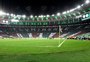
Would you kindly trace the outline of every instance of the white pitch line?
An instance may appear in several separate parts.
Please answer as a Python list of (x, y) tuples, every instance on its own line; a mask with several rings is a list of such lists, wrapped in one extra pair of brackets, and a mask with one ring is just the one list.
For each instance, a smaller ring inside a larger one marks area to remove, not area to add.
[(66, 39), (61, 43), (60, 43), (58, 47), (61, 47), (63, 44), (67, 39)]
[(39, 47), (57, 47), (55, 46), (36, 46)]
[(33, 47), (57, 47), (55, 46), (30, 46)]

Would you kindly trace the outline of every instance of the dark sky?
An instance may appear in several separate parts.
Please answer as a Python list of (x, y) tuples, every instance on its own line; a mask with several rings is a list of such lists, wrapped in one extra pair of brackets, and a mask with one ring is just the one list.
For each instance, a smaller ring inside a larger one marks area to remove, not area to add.
[(57, 12), (61, 12), (65, 10), (67, 10), (71, 8), (75, 7), (79, 4), (83, 3), (83, 0), (0, 0), (0, 9), (2, 9), (6, 12), (18, 14), (22, 14), (31, 15), (31, 14), (35, 15), (39, 15), (44, 14), (42, 15), (51, 14), (56, 14)]

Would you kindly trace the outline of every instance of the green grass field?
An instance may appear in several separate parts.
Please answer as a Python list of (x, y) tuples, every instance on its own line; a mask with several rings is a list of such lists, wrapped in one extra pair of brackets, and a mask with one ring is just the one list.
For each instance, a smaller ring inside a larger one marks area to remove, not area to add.
[[(60, 45), (65, 39), (0, 39), (0, 62), (90, 62), (90, 41), (88, 40), (67, 40), (60, 46), (62, 47), (58, 47), (58, 45)], [(60, 40), (60, 42), (58, 41)]]

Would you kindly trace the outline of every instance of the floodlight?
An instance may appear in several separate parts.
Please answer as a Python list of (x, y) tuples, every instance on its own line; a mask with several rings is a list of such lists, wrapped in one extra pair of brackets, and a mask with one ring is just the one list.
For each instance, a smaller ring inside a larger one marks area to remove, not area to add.
[(16, 15), (12, 14), (11, 14), (12, 17)]
[(43, 15), (40, 16), (43, 17)]
[(2, 11), (0, 11), (0, 15), (6, 15), (6, 13)]
[(8, 24), (9, 22), (7, 20), (3, 20), (3, 24)]
[(10, 22), (6, 21), (6, 25), (7, 24)]
[(33, 18), (33, 15), (31, 15), (30, 18)]
[(87, 17), (85, 16), (87, 15), (83, 15), (83, 18)]
[(72, 12), (76, 9), (74, 8), (75, 9), (72, 9), (68, 12)]
[(26, 15), (22, 15), (23, 18), (26, 18)]
[(50, 15), (47, 15), (47, 17), (50, 17)]
[(37, 16), (40, 17), (45, 17), (43, 15), (39, 15), (41, 16)]
[(75, 8), (80, 9), (82, 7), (79, 5)]
[(80, 5), (83, 6), (84, 6), (84, 4)]
[(6, 13), (6, 15), (11, 15), (8, 13)]
[(36, 15), (35, 17), (37, 17)]
[(66, 11), (61, 14), (66, 14), (67, 12)]
[(11, 22), (19, 22), (19, 20), (12, 19)]
[(90, 3), (90, 0), (86, 0), (85, 3), (88, 4)]
[(16, 15), (17, 17), (21, 17), (21, 15)]
[(57, 16), (60, 16), (60, 13), (57, 13)]
[(89, 17), (89, 14), (86, 14), (86, 17)]
[(40, 15), (37, 17), (42, 17)]
[(67, 11), (67, 13), (70, 13), (70, 11)]
[(55, 16), (53, 13), (52, 16)]
[(3, 20), (3, 24), (4, 23), (7, 21)]

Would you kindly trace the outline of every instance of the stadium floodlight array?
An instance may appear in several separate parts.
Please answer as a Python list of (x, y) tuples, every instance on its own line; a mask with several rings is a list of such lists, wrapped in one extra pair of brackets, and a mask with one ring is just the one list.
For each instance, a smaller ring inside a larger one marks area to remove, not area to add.
[(76, 10), (81, 8), (81, 6), (79, 4), (77, 7), (69, 10), (67, 11), (65, 11), (61, 14), (65, 14), (70, 13)]
[(81, 8), (82, 7), (86, 4), (88, 4), (90, 3), (90, 0), (86, 0), (85, 3), (85, 4), (79, 5), (75, 8), (71, 9), (67, 11), (65, 11), (61, 14), (66, 14), (74, 11)]
[[(62, 17), (64, 19), (67, 18), (69, 16), (71, 19), (73, 15), (75, 18), (78, 18), (78, 16), (82, 15), (79, 10), (83, 11), (82, 10), (81, 8), (90, 3), (90, 0), (85, 0), (85, 3), (82, 4), (77, 6), (76, 7), (69, 10), (65, 11), (61, 13), (59, 11), (56, 15), (54, 14), (50, 15), (46, 15), (34, 16), (32, 15), (28, 17), (25, 15), (19, 15), (18, 17), (18, 15), (6, 13), (2, 11), (0, 11), (0, 16), (4, 15), (11, 16), (13, 18), (17, 18), (18, 19), (23, 18), (25, 21), (25, 18), (28, 18), (28, 21), (31, 17), (31, 20), (34, 20), (32, 21), (37, 20), (45, 20), (43, 19), (47, 20), (51, 19), (52, 21), (53, 19), (58, 20), (59, 19), (60, 21), (60, 17), (62, 20)], [(77, 16), (77, 14), (78, 14), (78, 15)], [(63, 17), (64, 17), (66, 17), (64, 18)]]

